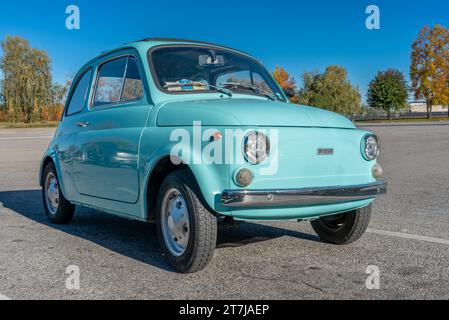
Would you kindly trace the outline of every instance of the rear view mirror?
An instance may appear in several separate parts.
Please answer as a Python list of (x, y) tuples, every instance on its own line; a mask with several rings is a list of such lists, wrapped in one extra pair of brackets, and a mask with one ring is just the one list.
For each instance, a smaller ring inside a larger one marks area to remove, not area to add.
[(224, 66), (225, 64), (224, 60), (224, 56), (218, 55), (214, 56), (208, 55), (200, 55), (199, 58), (199, 65), (202, 66)]
[(290, 98), (295, 97), (296, 93), (294, 89), (290, 88), (284, 88), (284, 90), (283, 88), (284, 92), (288, 98)]

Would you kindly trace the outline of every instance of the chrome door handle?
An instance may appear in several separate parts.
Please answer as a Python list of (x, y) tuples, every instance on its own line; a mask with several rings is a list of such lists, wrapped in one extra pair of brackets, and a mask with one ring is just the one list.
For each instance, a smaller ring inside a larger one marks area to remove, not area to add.
[(90, 123), (85, 121), (80, 121), (82, 122), (78, 122), (77, 125), (78, 127), (85, 128), (89, 127)]

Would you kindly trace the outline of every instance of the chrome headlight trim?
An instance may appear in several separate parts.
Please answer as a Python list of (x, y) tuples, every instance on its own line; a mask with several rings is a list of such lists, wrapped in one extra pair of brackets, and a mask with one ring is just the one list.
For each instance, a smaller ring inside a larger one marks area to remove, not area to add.
[[(257, 165), (262, 163), (269, 157), (270, 153), (270, 142), (268, 137), (264, 133), (254, 130), (246, 134), (243, 140), (243, 156), (247, 162), (253, 165)], [(265, 151), (261, 154), (257, 150), (255, 154), (249, 149), (249, 144), (250, 138), (255, 138), (258, 144), (259, 138), (262, 138), (265, 144)]]
[[(380, 149), (381, 145), (380, 139), (377, 135), (373, 134), (369, 133), (371, 134), (367, 134), (362, 138), (361, 147), (361, 152), (363, 157), (368, 161), (373, 161), (377, 159), (380, 153)], [(375, 145), (374, 154), (372, 149), (372, 147), (370, 151), (368, 148), (368, 143), (372, 144), (373, 143), (368, 141), (371, 140), (371, 142), (373, 138), (375, 141)]]

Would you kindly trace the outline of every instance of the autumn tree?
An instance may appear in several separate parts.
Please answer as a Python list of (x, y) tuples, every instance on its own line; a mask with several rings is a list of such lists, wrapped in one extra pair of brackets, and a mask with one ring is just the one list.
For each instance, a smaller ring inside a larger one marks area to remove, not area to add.
[(70, 87), (66, 84), (65, 86), (57, 83), (53, 83), (50, 89), (51, 96), (51, 100), (49, 104), (43, 109), (40, 115), (42, 120), (49, 120), (53, 121), (61, 119), (68, 91)]
[[(273, 76), (278, 83), (282, 89), (291, 89), (295, 91), (296, 91), (297, 88), (296, 83), (293, 77), (291, 77), (289, 73), (283, 68), (279, 66), (276, 66), (276, 68), (274, 72), (273, 71)], [(290, 98), (290, 102), (296, 103), (299, 101), (297, 96)]]
[(391, 119), (392, 112), (396, 112), (406, 107), (408, 96), (408, 89), (405, 77), (403, 73), (394, 69), (389, 69), (389, 70), (377, 73), (376, 77), (370, 82), (367, 95), (367, 100), (369, 107), (374, 108), (381, 109), (387, 112), (388, 118)]
[(0, 67), (4, 77), (1, 90), (8, 114), (10, 120), (30, 122), (39, 118), (43, 107), (49, 104), (51, 97), (51, 92), (52, 78), (50, 64), (50, 59), (45, 52), (35, 48), (31, 48), (26, 40), (19, 37), (14, 37), (8, 36), (2, 43), (3, 55), (0, 59)]
[(50, 90), (51, 90), (51, 103), (54, 105), (64, 105), (68, 91), (68, 90), (70, 86), (69, 84), (65, 85), (66, 86), (57, 83), (53, 83)]
[(303, 76), (303, 85), (299, 92), (299, 102), (303, 104), (322, 108), (348, 116), (352, 116), (361, 110), (361, 96), (358, 88), (352, 85), (347, 76), (347, 72), (343, 67), (337, 66), (328, 66), (324, 73), (314, 72), (305, 72)]
[(425, 98), (427, 107), (427, 117), (431, 119), (432, 113), (432, 107), (435, 105), (449, 105), (449, 30), (441, 25), (436, 25), (431, 29), (427, 26), (422, 29), (412, 46), (411, 62), (410, 73), (412, 81), (412, 87), (416, 99)]

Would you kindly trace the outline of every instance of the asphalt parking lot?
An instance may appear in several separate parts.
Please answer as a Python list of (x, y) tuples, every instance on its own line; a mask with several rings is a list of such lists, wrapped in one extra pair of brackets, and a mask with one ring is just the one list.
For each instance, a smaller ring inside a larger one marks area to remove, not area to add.
[[(157, 244), (154, 226), (113, 217), (96, 211), (78, 208), (73, 224), (65, 226), (51, 225), (44, 216), (37, 176), (40, 159), (51, 138), (54, 129), (0, 129), (0, 299), (261, 299), (449, 299), (449, 123), (423, 124), (373, 125), (368, 128), (381, 136), (383, 149), (380, 161), (389, 184), (389, 194), (376, 202), (369, 232), (358, 242), (350, 246), (340, 247), (321, 243), (307, 223), (284, 222), (278, 223), (242, 223), (238, 226), (221, 226), (219, 232), (219, 243), (211, 265), (198, 274), (184, 275), (173, 272), (166, 263)], [(72, 265), (78, 266), (80, 271), (80, 290), (66, 289), (66, 268)], [(379, 289), (367, 289), (367, 266), (376, 266), (380, 269)]]

